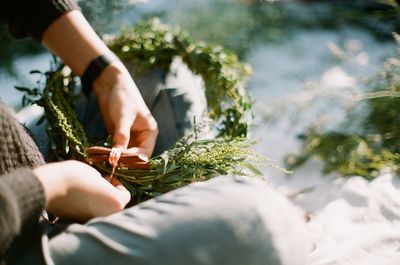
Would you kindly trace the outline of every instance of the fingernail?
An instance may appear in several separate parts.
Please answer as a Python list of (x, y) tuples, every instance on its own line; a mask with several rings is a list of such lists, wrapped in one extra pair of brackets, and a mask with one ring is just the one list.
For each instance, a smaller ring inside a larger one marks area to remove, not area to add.
[(122, 185), (118, 185), (115, 187), (119, 190), (124, 191), (129, 191)]
[(138, 154), (138, 156), (142, 161), (147, 162), (148, 162), (149, 159), (147, 155), (143, 154)]

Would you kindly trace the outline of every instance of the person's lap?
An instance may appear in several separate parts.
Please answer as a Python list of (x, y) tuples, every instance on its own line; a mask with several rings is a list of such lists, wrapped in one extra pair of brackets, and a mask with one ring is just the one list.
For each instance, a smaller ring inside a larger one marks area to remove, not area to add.
[(49, 256), (47, 262), (57, 264), (155, 264), (236, 264), (240, 265), (247, 264), (305, 264), (308, 244), (304, 222), (292, 205), (281, 195), (260, 181), (252, 180), (239, 177), (218, 177), (216, 179), (179, 189), (107, 217), (93, 219), (85, 225), (76, 224), (70, 225), (64, 232), (48, 240)]
[[(304, 222), (292, 205), (287, 200), (260, 181), (231, 177), (219, 177), (213, 180), (176, 190), (108, 217), (94, 219), (86, 224), (73, 224), (57, 235), (44, 238), (44, 251), (47, 263), (54, 264), (203, 264), (304, 264), (309, 243), (306, 233)], [(188, 117), (188, 107), (174, 101), (190, 96), (190, 90), (175, 97), (171, 94), (148, 93), (158, 98), (149, 98), (150, 108), (159, 114), (160, 137), (157, 152), (161, 152), (186, 130), (192, 117)], [(80, 98), (78, 112), (90, 135), (90, 130), (96, 134), (105, 132), (95, 99)], [(37, 139), (46, 139), (43, 129), (36, 133)], [(23, 256), (18, 264), (25, 264), (26, 260)], [(198, 110), (203, 103), (196, 102), (195, 106)], [(172, 117), (163, 119), (167, 111)], [(192, 96), (192, 100), (200, 98)], [(156, 84), (152, 89), (158, 89)]]

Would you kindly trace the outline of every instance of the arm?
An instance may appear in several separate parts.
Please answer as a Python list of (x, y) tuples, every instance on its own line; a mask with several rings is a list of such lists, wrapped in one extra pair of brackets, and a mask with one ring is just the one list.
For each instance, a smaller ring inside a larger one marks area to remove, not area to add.
[(37, 177), (33, 174), (32, 170), (23, 168), (14, 171), (8, 174), (1, 176), (0, 181), (0, 258), (10, 246), (13, 241), (21, 232), (23, 228), (29, 230), (29, 226), (38, 222), (40, 216), (45, 207), (45, 197), (43, 188)]
[(122, 210), (130, 199), (130, 194), (122, 185), (115, 187), (100, 175), (100, 173), (90, 166), (86, 164), (76, 161), (67, 161), (48, 164), (37, 168), (33, 171), (43, 186), (47, 204), (47, 210), (52, 213), (64, 219), (82, 222), (98, 216), (105, 216)]
[[(21, 37), (30, 36), (40, 41), (46, 47), (58, 56), (78, 75), (82, 75), (91, 61), (99, 55), (110, 52), (105, 45), (90, 26), (79, 10), (74, 0), (2, 0), (0, 4), (0, 21), (7, 24), (15, 37)], [(117, 61), (106, 68), (93, 84), (93, 90), (97, 96), (107, 130), (113, 137), (116, 147), (131, 148), (133, 152), (143, 153), (150, 157), (153, 150), (158, 132), (157, 124), (143, 100), (135, 84), (127, 70), (121, 62)]]
[(82, 222), (98, 216), (105, 216), (122, 210), (130, 199), (130, 193), (121, 186), (115, 187), (106, 180), (93, 168), (83, 163), (75, 161), (65, 161), (41, 166), (33, 170), (26, 168), (21, 168), (0, 177), (0, 264), (5, 255), (11, 254), (6, 252), (20, 235), (28, 235), (35, 229), (42, 212), (46, 207), (48, 211), (64, 219)]
[(16, 38), (21, 38), (30, 36), (37, 40), (41, 40), (44, 31), (52, 22), (65, 13), (72, 10), (80, 10), (75, 0), (0, 0), (0, 22), (6, 24), (11, 34)]
[[(93, 82), (93, 90), (97, 96), (106, 127), (109, 133), (112, 134), (115, 146), (124, 148), (131, 147), (138, 152), (143, 153), (150, 157), (153, 150), (158, 132), (156, 121), (155, 121), (141, 96), (139, 91), (127, 70), (120, 61), (117, 60), (106, 68), (97, 79)], [(92, 60), (100, 55), (110, 52), (106, 46), (97, 35), (79, 11), (72, 11), (65, 14), (52, 23), (44, 32), (42, 40), (43, 45), (57, 55), (78, 75), (82, 75), (89, 64)]]

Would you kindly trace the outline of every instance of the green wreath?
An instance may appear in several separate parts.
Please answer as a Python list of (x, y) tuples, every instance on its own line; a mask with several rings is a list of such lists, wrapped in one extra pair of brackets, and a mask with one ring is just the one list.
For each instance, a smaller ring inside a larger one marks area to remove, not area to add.
[(168, 71), (174, 57), (179, 56), (192, 72), (201, 76), (205, 84), (205, 91), (210, 118), (217, 122), (216, 126), (219, 131), (220, 136), (237, 137), (246, 137), (248, 130), (248, 124), (251, 117), (250, 111), (252, 106), (250, 98), (246, 92), (244, 82), (251, 72), (250, 66), (240, 63), (235, 54), (224, 49), (220, 46), (214, 46), (201, 42), (197, 43), (192, 41), (185, 33), (161, 23), (157, 18), (140, 23), (134, 28), (125, 30), (119, 35), (107, 41), (109, 47), (122, 61), (131, 63), (136, 66), (136, 75), (140, 75), (154, 68), (162, 68)]
[[(239, 62), (235, 55), (219, 47), (194, 43), (184, 34), (175, 29), (165, 26), (156, 19), (141, 23), (131, 30), (125, 30), (118, 36), (107, 42), (110, 48), (125, 62), (135, 63), (137, 74), (142, 74), (156, 67), (168, 70), (174, 56), (180, 56), (193, 72), (201, 75), (204, 81), (209, 113), (210, 117), (215, 121), (214, 126), (219, 130), (219, 135), (212, 139), (201, 138), (201, 129), (196, 125), (193, 134), (182, 138), (172, 147), (159, 156), (151, 158), (145, 168), (117, 168), (115, 174), (130, 191), (137, 202), (185, 185), (194, 181), (202, 181), (218, 175), (235, 174), (261, 174), (256, 167), (266, 162), (264, 157), (251, 149), (252, 143), (246, 139), (251, 102), (244, 89), (244, 79), (249, 73), (249, 68)], [(76, 159), (87, 162), (88, 147), (100, 144), (87, 137), (72, 106), (78, 85), (71, 73), (66, 73), (64, 64), (55, 63), (53, 69), (43, 74), (45, 80), (44, 87), (31, 88), (15, 87), (25, 93), (23, 100), (24, 104), (38, 104), (45, 109), (45, 115), (39, 122), (46, 119), (48, 123), (47, 131), (51, 142), (51, 148), (55, 156), (55, 160)], [(105, 162), (92, 164), (104, 174), (109, 174), (113, 169)], [(110, 142), (105, 138), (101, 145), (110, 146)]]

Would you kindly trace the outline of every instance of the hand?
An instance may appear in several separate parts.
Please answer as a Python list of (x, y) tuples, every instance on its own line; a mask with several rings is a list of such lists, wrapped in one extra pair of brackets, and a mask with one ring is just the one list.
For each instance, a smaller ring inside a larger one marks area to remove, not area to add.
[(105, 216), (122, 210), (130, 200), (130, 194), (126, 189), (121, 186), (115, 187), (102, 177), (98, 171), (86, 164), (76, 161), (66, 161), (64, 162), (52, 163), (34, 169), (34, 172), (41, 182), (44, 188), (47, 201), (47, 210), (60, 218), (77, 221), (85, 221), (94, 217)]
[[(116, 147), (120, 147), (124, 149), (131, 147), (129, 151), (137, 153), (142, 153), (150, 157), (154, 148), (155, 143), (158, 132), (157, 128), (157, 124), (144, 102), (135, 84), (126, 68), (119, 61), (106, 68), (93, 84), (93, 89), (99, 100), (100, 107), (108, 132), (113, 135), (113, 139)], [(80, 11), (74, 10), (63, 15), (49, 25), (43, 34), (42, 40), (42, 44), (63, 60), (72, 70), (76, 74), (81, 76), (91, 61), (98, 56), (109, 52), (109, 50), (91, 27)]]
[(157, 124), (146, 105), (139, 91), (126, 68), (119, 62), (112, 64), (106, 68), (93, 84), (93, 90), (97, 96), (101, 112), (108, 132), (113, 135), (114, 147), (121, 147), (125, 150), (128, 146), (130, 152), (145, 154), (150, 157), (153, 151), (158, 133), (158, 129)]

